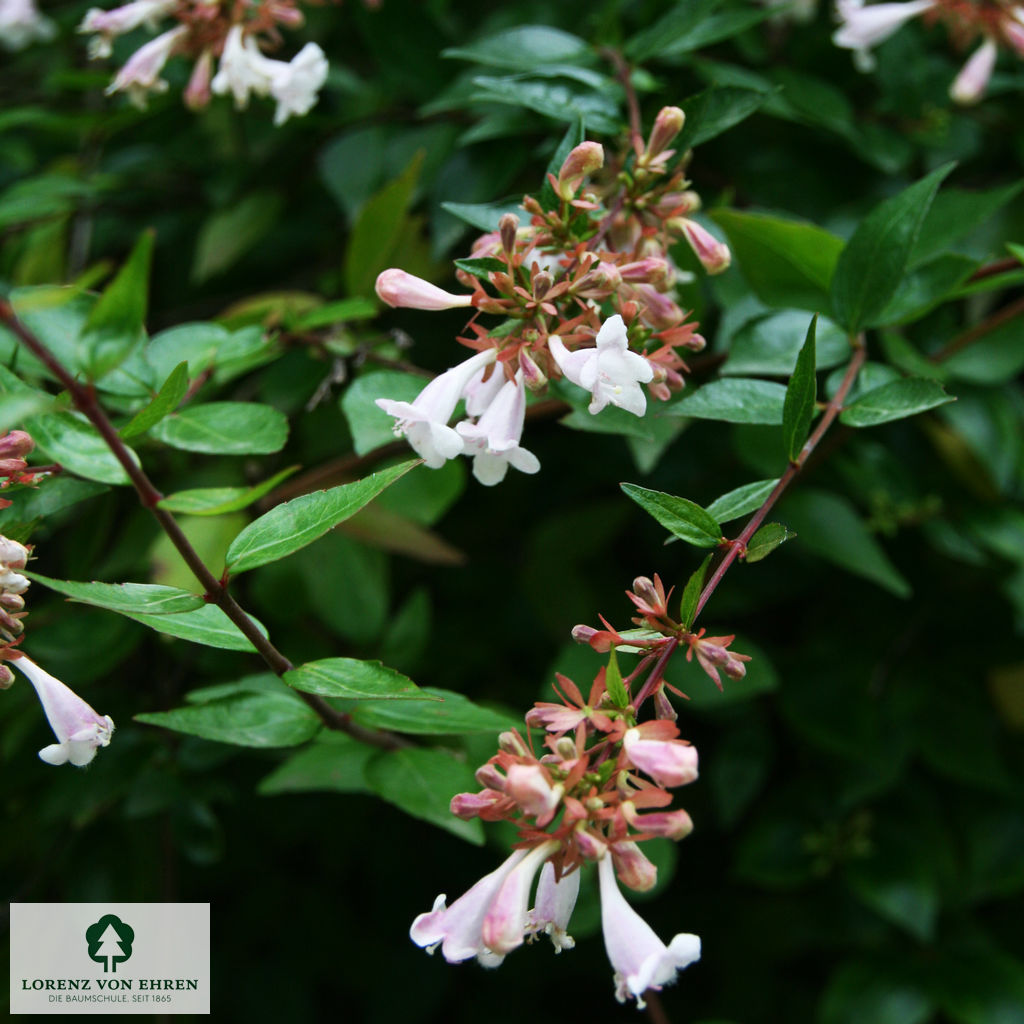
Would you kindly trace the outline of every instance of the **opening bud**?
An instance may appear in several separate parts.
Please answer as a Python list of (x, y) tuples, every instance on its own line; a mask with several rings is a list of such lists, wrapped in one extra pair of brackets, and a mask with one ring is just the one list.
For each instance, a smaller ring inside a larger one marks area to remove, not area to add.
[(20, 430), (13, 430), (0, 437), (0, 458), (23, 458), (34, 450), (35, 442), (27, 432)]
[(652, 128), (647, 147), (646, 154), (648, 158), (656, 157), (664, 151), (681, 131), (685, 121), (685, 114), (680, 108), (673, 106), (668, 106), (659, 111)]
[(559, 197), (566, 201), (573, 199), (584, 178), (603, 167), (604, 159), (603, 147), (597, 142), (588, 141), (580, 144), (573, 149), (566, 158), (558, 174), (556, 191)]

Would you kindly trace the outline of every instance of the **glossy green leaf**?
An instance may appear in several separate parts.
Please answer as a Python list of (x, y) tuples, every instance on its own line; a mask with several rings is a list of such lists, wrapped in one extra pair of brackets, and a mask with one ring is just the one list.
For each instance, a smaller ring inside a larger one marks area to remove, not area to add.
[(478, 89), (473, 98), (478, 101), (523, 107), (559, 121), (583, 122), (589, 130), (602, 133), (614, 133), (619, 129), (621, 117), (616, 101), (609, 95), (562, 79), (524, 79), (518, 76), (498, 78), (483, 76), (473, 80)]
[(609, 658), (606, 670), (605, 683), (609, 699), (615, 707), (624, 708), (629, 705), (629, 695), (624, 685), (621, 671), (619, 667), (615, 651), (613, 648), (609, 653)]
[(473, 844), (482, 846), (484, 841), (483, 827), (479, 820), (464, 821), (450, 813), (450, 799), (458, 793), (476, 789), (477, 785), (470, 767), (444, 751), (426, 748), (408, 748), (377, 754), (366, 766), (366, 781), (373, 792), (412, 816), (438, 826)]
[(901, 974), (898, 963), (872, 963), (852, 962), (844, 965), (832, 975), (823, 995), (818, 1020), (821, 1024), (865, 1024), (868, 1020), (874, 1024), (922, 1024), (933, 1019), (935, 1004), (910, 971)]
[(282, 413), (271, 406), (246, 402), (210, 402), (205, 404), (190, 405), (160, 421), (151, 430), (152, 435), (172, 447), (187, 451), (224, 455), (267, 454), (279, 451), (288, 439), (288, 420)]
[(266, 692), (241, 694), (169, 711), (138, 714), (134, 720), (202, 738), (243, 747), (263, 748), (290, 747), (306, 742), (320, 730), (321, 724), (316, 714), (303, 703), (290, 694)]
[(98, 299), (88, 316), (82, 334), (82, 340), (87, 350), (89, 367), (93, 377), (99, 377), (120, 363), (144, 338), (144, 326), (148, 303), (149, 278), (154, 238), (153, 231), (145, 231), (140, 237), (128, 259)]
[(1014, 317), (943, 361), (942, 366), (950, 377), (983, 385), (995, 385), (1007, 383), (1017, 377), (1024, 368), (1024, 327), (1019, 317)]
[(782, 544), (797, 535), (781, 523), (773, 522), (761, 526), (754, 534), (748, 543), (744, 559), (748, 563), (755, 563), (763, 559)]
[(507, 265), (499, 259), (492, 257), (456, 259), (455, 264), (458, 268), (474, 276), (486, 278), (490, 272), (507, 272)]
[(96, 430), (84, 417), (77, 413), (63, 412), (35, 416), (26, 421), (25, 426), (40, 449), (56, 462), (61, 463), (67, 470), (87, 479), (114, 484), (129, 484), (129, 479), (125, 470)]
[(1018, 195), (1024, 187), (1024, 182), (1019, 181), (999, 188), (975, 192), (951, 188), (945, 189), (936, 196), (923, 222), (910, 259), (911, 266), (916, 266), (927, 262), (973, 230), (985, 224), (995, 213)]
[(829, 308), (829, 287), (843, 244), (842, 239), (809, 223), (763, 214), (717, 209), (709, 215), (725, 232), (736, 261), (758, 297), (769, 306), (794, 307), (821, 313)]
[(701, 144), (732, 128), (758, 110), (771, 95), (762, 91), (729, 86), (710, 88), (686, 100), (681, 104), (686, 116), (683, 128), (672, 147), (682, 151)]
[(6, 393), (0, 396), (0, 432), (5, 432), (23, 423), (27, 418), (51, 408), (55, 401), (43, 392), (27, 391), (16, 393)]
[(325, 730), (316, 735), (310, 744), (290, 757), (259, 783), (258, 792), (267, 795), (297, 792), (326, 791), (344, 793), (366, 793), (371, 791), (365, 780), (366, 765), (377, 752), (375, 748), (352, 738), (343, 733)]
[(471, 204), (452, 202), (444, 202), (440, 204), (442, 208), (464, 222), (484, 232), (488, 232), (497, 230), (502, 216), (506, 213), (512, 213), (518, 216), (522, 216), (523, 212), (518, 200), (501, 203)]
[(266, 234), (278, 220), (283, 204), (282, 196), (270, 190), (259, 190), (249, 194), (230, 207), (213, 213), (204, 223), (199, 233), (192, 273), (193, 281), (201, 283), (230, 268), (248, 253)]
[(443, 50), (442, 56), (493, 66), (524, 70), (549, 64), (578, 62), (592, 57), (591, 48), (583, 39), (557, 28), (544, 25), (520, 25), (497, 33), (463, 46)]
[(786, 390), (785, 386), (774, 382), (743, 378), (725, 378), (710, 383), (672, 403), (666, 413), (736, 423), (778, 425), (782, 423)]
[(189, 383), (187, 362), (181, 362), (171, 372), (149, 404), (137, 413), (120, 431), (122, 438), (130, 438), (146, 432), (176, 408), (186, 394)]
[(202, 596), (176, 588), (158, 585), (133, 583), (112, 584), (99, 582), (88, 583), (55, 579), (25, 570), (25, 575), (51, 589), (63, 594), (74, 601), (118, 612), (160, 615), (186, 612), (203, 606), (205, 602)]
[[(252, 652), (256, 649), (217, 605), (207, 604), (192, 611), (176, 614), (123, 613), (129, 617), (164, 634), (206, 646), (227, 650)], [(267, 632), (256, 623), (262, 633)]]
[(692, 501), (629, 483), (619, 484), (624, 492), (662, 525), (677, 537), (699, 547), (715, 547), (722, 538), (720, 526), (709, 513)]
[(423, 702), (400, 701), (373, 701), (354, 705), (351, 710), (353, 719), (366, 726), (417, 735), (455, 735), (473, 733), (486, 733), (495, 734), (511, 728), (522, 728), (522, 721), (478, 705), (462, 694), (442, 689), (424, 687), (419, 691), (427, 700)]
[(244, 509), (269, 493), (282, 482), (298, 470), (299, 466), (290, 466), (252, 488), (241, 487), (199, 488), (177, 492), (164, 498), (158, 503), (159, 507), (169, 511), (192, 515), (207, 516), (220, 515)]
[(718, 4), (718, 0), (694, 0), (685, 4), (675, 5), (657, 21), (634, 36), (625, 47), (626, 56), (635, 63), (642, 63), (667, 53), (686, 52), (690, 38), (700, 33), (701, 28)]
[(291, 329), (297, 331), (313, 330), (323, 327), (352, 321), (372, 319), (378, 314), (378, 305), (371, 299), (356, 297), (327, 303), (297, 317), (289, 324)]
[(839, 420), (849, 427), (868, 427), (915, 415), (919, 413), (955, 400), (954, 396), (948, 395), (937, 381), (918, 378), (908, 378), (893, 381), (868, 391), (844, 409)]
[(380, 471), (361, 480), (305, 495), (275, 507), (241, 531), (229, 547), (226, 558), (227, 570), (234, 574), (280, 559), (306, 546), (355, 513), (388, 486), (419, 463), (414, 459)]
[(784, 449), (790, 461), (796, 460), (807, 438), (814, 413), (817, 395), (815, 338), (817, 321), (816, 315), (811, 321), (786, 392), (783, 411), (783, 433)]
[(723, 495), (706, 508), (708, 512), (718, 523), (727, 523), (759, 508), (771, 493), (778, 481), (776, 478), (751, 483), (735, 489)]
[(977, 268), (978, 260), (948, 252), (909, 271), (904, 278), (900, 287), (879, 316), (879, 322), (889, 325), (908, 323), (919, 319), (938, 305), (960, 295), (960, 290)]
[(337, 697), (364, 700), (428, 700), (432, 699), (403, 674), (376, 661), (365, 661), (349, 658), (330, 658), (304, 664), (284, 674), (283, 680), (294, 689), (327, 697)]
[(853, 334), (873, 325), (899, 288), (923, 222), (941, 182), (954, 168), (948, 163), (874, 208), (862, 221), (839, 257), (831, 287), (833, 315), (837, 322)]
[(825, 491), (805, 488), (788, 496), (779, 514), (786, 525), (798, 535), (801, 547), (811, 551), (826, 560), (870, 580), (899, 597), (910, 597), (910, 585), (893, 565), (854, 508), (845, 498)]
[[(721, 372), (729, 376), (790, 376), (794, 371), (799, 353), (806, 336), (807, 313), (797, 310), (788, 310), (757, 317), (745, 323), (730, 339), (728, 358)], [(817, 369), (828, 369), (845, 362), (851, 353), (848, 337), (829, 319), (819, 316), (817, 321), (815, 349)]]
[(681, 597), (679, 614), (681, 623), (689, 629), (695, 614), (700, 595), (703, 589), (708, 568), (713, 555), (709, 553), (695, 572), (691, 574), (686, 584)]
[(349, 386), (341, 398), (341, 406), (352, 434), (354, 451), (359, 455), (364, 455), (378, 447), (396, 441), (394, 429), (396, 420), (376, 405), (376, 399), (383, 398), (412, 403), (429, 381), (422, 376), (389, 369), (373, 371), (359, 376)]

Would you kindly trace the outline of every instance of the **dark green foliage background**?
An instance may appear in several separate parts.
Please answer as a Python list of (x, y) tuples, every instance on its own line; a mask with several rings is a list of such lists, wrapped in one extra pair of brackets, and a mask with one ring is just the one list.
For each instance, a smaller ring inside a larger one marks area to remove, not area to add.
[[(799, 534), (763, 563), (734, 567), (700, 621), (712, 635), (737, 632), (736, 649), (756, 654), (747, 680), (728, 684), (722, 698), (695, 665), (675, 664), (669, 677), (695, 699), (680, 708), (681, 732), (701, 749), (702, 778), (680, 794), (697, 828), (662, 865), (658, 895), (640, 906), (659, 934), (700, 933), (705, 954), (662, 999), (676, 1023), (1017, 1024), (1024, 1021), (1024, 581), (1022, 330), (1017, 322), (944, 379), (958, 403), (863, 432), (838, 424), (773, 517)], [(144, 228), (155, 228), (149, 331), (188, 321), (281, 319), (281, 301), (244, 313), (225, 311), (257, 294), (300, 291), (330, 300), (367, 291), (381, 260), (446, 281), (444, 267), (472, 238), (440, 202), (485, 203), (536, 190), (565, 123), (522, 108), (475, 100), (471, 77), (513, 73), (441, 56), (512, 25), (555, 25), (596, 45), (647, 51), (636, 79), (646, 119), (714, 84), (755, 90), (759, 112), (697, 148), (691, 175), (706, 204), (808, 219), (846, 239), (873, 205), (953, 159), (953, 188), (990, 191), (1020, 179), (1019, 68), (1007, 60), (978, 109), (951, 110), (945, 92), (960, 63), (941, 30), (910, 25), (879, 48), (879, 72), (862, 77), (829, 41), (831, 13), (823, 7), (811, 23), (751, 22), (746, 3), (708, 4), (701, 18), (734, 18), (738, 30), (693, 52), (663, 53), (647, 30), (685, 5), (628, 1), (492, 4), (385, 0), (377, 12), (353, 1), (311, 10), (301, 37), (320, 41), (333, 72), (313, 113), (274, 130), (268, 105), (237, 114), (222, 100), (195, 117), (179, 104), (186, 68), (169, 67), (170, 89), (143, 114), (101, 95), (112, 68), (89, 65), (73, 31), (87, 4), (54, 4), (59, 40), (5, 57), (0, 77), (0, 283), (11, 286), (71, 281), (101, 261), (122, 262)], [(576, 912), (577, 948), (554, 959), (546, 943), (516, 952), (496, 972), (430, 959), (407, 940), (408, 925), (443, 890), (453, 899), (505, 856), (507, 835), (492, 826), (482, 850), (364, 793), (259, 794), (260, 783), (293, 752), (236, 748), (133, 723), (133, 715), (179, 707), (189, 691), (263, 671), (256, 657), (169, 640), (111, 612), (68, 604), (37, 584), (29, 594), (31, 651), (119, 726), (114, 742), (86, 771), (54, 770), (35, 759), (47, 728), (25, 683), (0, 696), (4, 875), (9, 901), (202, 900), (213, 903), (214, 1012), (225, 1019), (437, 1022), (635, 1020), (636, 1010), (615, 1005), (592, 892)], [(378, 657), (414, 678), (521, 716), (560, 670), (587, 684), (600, 660), (568, 642), (576, 622), (628, 624), (624, 591), (635, 575), (658, 573), (679, 592), (704, 553), (676, 542), (618, 490), (624, 480), (708, 504), (727, 490), (784, 470), (782, 429), (693, 420), (649, 472), (635, 442), (538, 420), (526, 427), (542, 473), (481, 489), (459, 465), (415, 485), (447, 511), (428, 526), (464, 556), (458, 566), (389, 555), (341, 530), (292, 558), (241, 576), (232, 587), (289, 658)], [(292, 418), (290, 441), (278, 455), (234, 459), (192, 455), (145, 439), (138, 450), (162, 491), (257, 482), (294, 463), (312, 470), (353, 451), (337, 388), (309, 414), (302, 410), (341, 354), (361, 348), (438, 370), (455, 362), (461, 315), (389, 311), (350, 326), (331, 351), (293, 341), (266, 367), (202, 390), (202, 399), (267, 402)], [(36, 571), (63, 579), (161, 581), (189, 587), (150, 518), (126, 491), (109, 489), (35, 524)], [(683, 289), (711, 344), (693, 363), (697, 382), (712, 378), (736, 330), (735, 310), (751, 295), (741, 268)], [(820, 556), (847, 543), (828, 532), (839, 494), (913, 591), (907, 599)], [(404, 171), (422, 153), (404, 235), (366, 255), (350, 247), (367, 200)], [(1002, 288), (917, 315), (901, 336), (925, 356), (1019, 293), (1019, 276)], [(1020, 200), (994, 205), (953, 248), (979, 261), (1006, 257), (1002, 243), (1022, 240)], [(214, 563), (255, 510), (205, 520), (195, 541)], [(493, 752), (489, 734), (446, 740), (475, 766)], [(869, 333), (870, 361), (892, 359), (880, 333)], [(622, 92), (610, 82), (600, 95), (622, 115)], [(36, 190), (26, 216), (12, 204), (24, 188)], [(390, 331), (407, 332), (414, 344), (399, 353)], [(144, 34), (115, 48), (121, 62)], [(349, 357), (350, 375), (376, 368)]]

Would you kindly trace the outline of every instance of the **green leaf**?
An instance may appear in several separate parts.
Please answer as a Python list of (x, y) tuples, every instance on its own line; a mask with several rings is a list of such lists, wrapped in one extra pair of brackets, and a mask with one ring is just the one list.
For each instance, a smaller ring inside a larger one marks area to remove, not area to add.
[(849, 427), (868, 427), (915, 415), (924, 411), (955, 400), (954, 396), (948, 395), (937, 381), (918, 378), (908, 378), (893, 381), (866, 392), (840, 413), (840, 421)]
[(618, 665), (616, 654), (613, 648), (609, 653), (609, 659), (606, 671), (605, 682), (608, 695), (614, 706), (620, 708), (626, 708), (629, 704), (629, 695), (624, 685), (621, 671)]
[(243, 747), (268, 748), (296, 746), (307, 741), (319, 731), (321, 724), (315, 713), (299, 700), (287, 693), (264, 692), (234, 695), (226, 698), (164, 712), (143, 713), (135, 716), (136, 721), (211, 740)]
[(275, 507), (241, 531), (229, 547), (226, 557), (227, 570), (234, 574), (280, 559), (306, 546), (358, 511), (388, 486), (418, 464), (418, 460), (411, 460), (383, 470), (361, 480), (299, 497)]
[(294, 689), (327, 697), (337, 697), (364, 700), (431, 700), (408, 677), (378, 661), (362, 661), (350, 658), (331, 658), (306, 663), (284, 674), (283, 680)]
[(247, 402), (210, 402), (199, 405), (190, 405), (162, 420), (151, 429), (152, 435), (170, 446), (181, 450), (223, 455), (268, 454), (279, 451), (287, 441), (288, 422), (284, 414), (271, 406)]
[(158, 585), (133, 583), (113, 584), (98, 582), (89, 583), (59, 580), (25, 570), (24, 575), (78, 602), (122, 613), (138, 613), (158, 615), (180, 613), (203, 607), (205, 602), (202, 596), (172, 587)]
[(744, 559), (748, 563), (754, 563), (763, 559), (782, 544), (797, 535), (785, 526), (777, 522), (773, 522), (760, 527), (754, 534), (748, 544)]
[(507, 265), (497, 258), (489, 257), (457, 259), (453, 262), (460, 269), (475, 276), (486, 278), (490, 272), (507, 272)]
[(213, 213), (203, 224), (199, 232), (192, 272), (193, 282), (200, 284), (231, 267), (255, 246), (275, 224), (283, 207), (283, 198), (278, 194), (264, 189), (251, 193), (229, 208)]
[(146, 432), (176, 408), (186, 394), (189, 383), (187, 362), (181, 362), (173, 370), (149, 404), (137, 413), (120, 431), (122, 438), (129, 438)]
[(33, 437), (38, 447), (56, 462), (60, 463), (68, 470), (87, 479), (114, 484), (129, 484), (129, 479), (123, 467), (91, 424), (78, 413), (64, 412), (34, 416), (25, 422), (25, 428)]
[(695, 614), (700, 595), (703, 589), (706, 576), (713, 554), (708, 554), (699, 567), (688, 579), (681, 598), (680, 607), (680, 620), (685, 627), (689, 629)]
[(729, 522), (759, 508), (771, 493), (779, 479), (771, 479), (751, 483), (735, 489), (721, 496), (707, 508), (708, 513), (720, 524)]
[(993, 214), (1019, 194), (1024, 186), (1024, 182), (1019, 181), (1003, 187), (979, 192), (972, 192), (950, 188), (944, 190), (936, 196), (922, 224), (910, 258), (911, 267), (928, 262), (934, 257), (947, 250), (949, 246), (960, 238), (989, 221)]
[(723, 86), (708, 89), (684, 101), (682, 107), (686, 115), (684, 126), (672, 147), (681, 152), (701, 144), (728, 130), (751, 115), (769, 99), (771, 94), (762, 91), (730, 86)]
[(903, 976), (898, 962), (883, 962), (875, 963), (849, 962), (833, 974), (824, 993), (818, 1019), (821, 1024), (864, 1024), (869, 1021), (873, 1024), (923, 1024), (932, 1019), (936, 1006), (909, 972)]
[(571, 63), (590, 59), (593, 55), (590, 46), (581, 38), (556, 28), (543, 25), (523, 25), (507, 29), (475, 41), (466, 46), (444, 49), (442, 57), (471, 61), (479, 64), (523, 70), (548, 64)]
[(403, 172), (396, 178), (385, 185), (368, 200), (354, 223), (344, 261), (344, 278), (348, 292), (353, 295), (372, 295), (376, 276), (391, 264), (407, 220), (407, 214), (423, 163), (424, 150), (416, 154)]
[(20, 393), (6, 393), (0, 396), (0, 432), (6, 432), (24, 422), (27, 418), (51, 408), (54, 404), (54, 400), (48, 395), (42, 392), (27, 391)]
[(911, 587), (894, 566), (850, 503), (844, 498), (826, 491), (804, 489), (787, 497), (781, 514), (786, 524), (797, 533), (803, 546), (828, 561), (870, 580), (899, 597), (910, 597)]
[(937, 257), (930, 262), (909, 271), (904, 278), (898, 290), (879, 316), (879, 321), (887, 325), (907, 323), (917, 320), (941, 303), (960, 295), (959, 290), (977, 268), (979, 261), (956, 254), (948, 253)]
[(351, 709), (352, 719), (366, 726), (417, 735), (456, 735), (472, 733), (496, 734), (509, 729), (521, 727), (522, 723), (508, 715), (479, 706), (460, 693), (437, 688), (423, 688), (419, 692), (429, 700), (425, 702), (397, 701), (376, 701), (356, 704)]
[(942, 366), (951, 377), (983, 385), (997, 385), (1007, 383), (1017, 377), (1024, 367), (1024, 328), (1019, 317), (1014, 317), (943, 361)]
[[(192, 611), (177, 614), (155, 614), (123, 613), (138, 622), (164, 634), (203, 645), (227, 650), (252, 652), (256, 649), (217, 605), (207, 604)], [(260, 632), (267, 633), (261, 626)]]
[(313, 330), (323, 327), (351, 321), (373, 319), (378, 313), (378, 305), (369, 298), (355, 297), (328, 303), (301, 315), (288, 323), (289, 329), (297, 331)]
[(619, 130), (621, 121), (618, 105), (611, 95), (561, 80), (522, 79), (519, 75), (500, 78), (480, 77), (473, 80), (478, 89), (472, 98), (476, 101), (523, 107), (559, 121), (566, 121), (574, 124), (582, 121), (588, 129), (601, 133), (613, 134)]
[[(798, 310), (787, 310), (756, 317), (745, 322), (730, 339), (728, 358), (721, 371), (724, 376), (791, 376), (806, 334), (806, 313)], [(828, 369), (843, 363), (849, 358), (850, 344), (846, 334), (827, 318), (818, 315), (815, 347), (817, 369)]]
[(674, 6), (656, 22), (633, 37), (625, 47), (625, 53), (631, 62), (641, 64), (653, 58), (669, 53), (679, 53), (688, 51), (690, 38), (700, 34), (702, 26), (718, 4), (718, 0), (690, 0), (686, 3)]
[(786, 391), (785, 386), (774, 382), (743, 378), (728, 378), (711, 382), (667, 407), (663, 414), (678, 415), (736, 423), (778, 425), (782, 423)]
[(260, 499), (299, 469), (298, 464), (286, 468), (261, 483), (250, 488), (242, 487), (198, 488), (177, 492), (164, 498), (158, 503), (159, 507), (169, 511), (191, 515), (208, 516), (220, 515), (241, 510)]
[(768, 305), (824, 312), (829, 308), (829, 288), (843, 244), (842, 239), (812, 224), (768, 215), (720, 209), (711, 211), (710, 216), (725, 232), (734, 255), (744, 275), (759, 298)]
[(833, 317), (852, 334), (877, 324), (879, 317), (899, 288), (923, 222), (941, 182), (955, 166), (951, 163), (938, 169), (897, 195), (876, 206), (863, 220), (847, 244), (837, 262), (831, 288)]
[(484, 842), (483, 826), (479, 820), (464, 821), (451, 813), (449, 807), (452, 797), (458, 793), (478, 789), (471, 768), (441, 750), (422, 748), (409, 748), (377, 754), (366, 766), (366, 782), (376, 794), (412, 816), (438, 826), (475, 845), (482, 846)]
[(621, 483), (620, 487), (626, 494), (675, 536), (699, 547), (714, 547), (721, 541), (722, 536), (719, 524), (709, 513), (692, 501), (629, 483)]
[(374, 748), (342, 733), (325, 730), (316, 735), (309, 745), (294, 754), (259, 783), (258, 792), (264, 795), (298, 792), (325, 791), (344, 793), (366, 793), (370, 791), (364, 777), (367, 763), (377, 752)]
[(386, 413), (375, 404), (377, 398), (386, 398), (398, 401), (413, 402), (429, 381), (425, 377), (389, 369), (362, 374), (346, 389), (341, 399), (341, 407), (348, 423), (353, 440), (353, 447), (357, 455), (363, 455), (396, 439), (394, 431), (395, 418)]
[(440, 203), (441, 208), (468, 224), (484, 232), (488, 232), (497, 230), (502, 216), (506, 213), (512, 213), (518, 216), (522, 216), (522, 208), (519, 200), (511, 200), (506, 202), (482, 204), (470, 204), (451, 202), (444, 202)]
[(88, 352), (87, 358), (90, 372), (93, 377), (100, 377), (123, 361), (130, 351), (142, 341), (145, 335), (144, 326), (148, 302), (148, 286), (154, 239), (152, 230), (143, 232), (128, 259), (94, 305), (86, 321), (82, 334), (82, 340)]
[(797, 360), (795, 368), (786, 391), (783, 413), (783, 430), (784, 448), (790, 461), (795, 462), (807, 438), (814, 413), (817, 394), (815, 337), (817, 321), (816, 314), (810, 322), (805, 341)]

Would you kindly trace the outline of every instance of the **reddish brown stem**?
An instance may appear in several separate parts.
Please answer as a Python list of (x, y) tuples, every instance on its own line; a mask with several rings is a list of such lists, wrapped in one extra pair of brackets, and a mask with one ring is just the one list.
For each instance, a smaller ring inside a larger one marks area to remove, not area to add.
[(848, 365), (839, 388), (826, 407), (824, 413), (795, 460), (792, 461), (763, 504), (751, 518), (739, 536), (730, 542), (728, 549), (701, 593), (694, 616), (695, 620), (737, 557), (745, 551), (750, 540), (761, 525), (769, 512), (801, 469), (842, 409), (846, 397), (866, 357), (863, 335), (859, 335), (854, 341), (854, 353)]
[(929, 358), (935, 363), (940, 363), (963, 349), (967, 347), (1024, 312), (1024, 298), (1020, 298), (992, 314), (984, 320), (974, 326), (951, 339), (949, 343)]
[[(0, 319), (56, 378), (71, 397), (76, 407), (93, 425), (124, 469), (144, 506), (149, 509), (204, 590), (207, 600), (220, 607), (252, 645), (270, 669), (280, 676), (294, 668), (293, 664), (276, 648), (235, 600), (224, 584), (213, 575), (189, 541), (172, 515), (157, 505), (162, 496), (136, 461), (97, 401), (92, 385), (82, 383), (71, 374), (40, 339), (20, 321), (7, 301), (0, 299)], [(349, 715), (338, 712), (318, 696), (297, 691), (301, 697), (329, 728), (347, 733), (359, 741), (386, 749), (395, 749), (406, 745), (404, 740), (392, 733), (367, 729), (353, 722)]]

